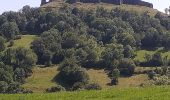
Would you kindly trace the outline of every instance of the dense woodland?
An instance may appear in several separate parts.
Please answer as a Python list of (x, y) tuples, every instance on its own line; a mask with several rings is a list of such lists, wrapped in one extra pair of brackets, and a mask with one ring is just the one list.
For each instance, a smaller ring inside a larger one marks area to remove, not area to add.
[[(146, 55), (146, 62), (141, 62), (134, 60), (136, 50), (145, 49), (153, 49), (163, 47), (165, 51), (170, 49), (170, 17), (159, 12), (154, 16), (150, 16), (147, 12), (140, 14), (136, 12), (122, 10), (117, 8), (110, 11), (103, 8), (98, 8), (95, 10), (86, 10), (65, 6), (62, 7), (57, 11), (49, 9), (39, 8), (32, 8), (28, 6), (24, 6), (19, 12), (4, 12), (0, 17), (0, 66), (0, 93), (8, 93), (31, 92), (31, 91), (20, 88), (20, 85), (24, 83), (26, 78), (31, 75), (33, 66), (38, 65), (45, 65), (45, 67), (49, 67), (54, 64), (58, 64), (60, 72), (58, 76), (54, 79), (61, 84), (46, 90), (49, 92), (64, 90), (93, 89), (101, 89), (100, 85), (93, 83), (89, 83), (89, 77), (86, 72), (86, 68), (98, 68), (107, 70), (109, 75), (112, 80), (111, 84), (115, 85), (118, 84), (118, 80), (119, 76), (130, 76), (134, 74), (134, 70), (136, 66), (153, 66), (151, 67), (165, 66), (164, 67), (155, 71), (151, 71), (148, 75), (153, 79), (156, 74), (159, 74), (164, 80), (167, 85), (169, 80), (169, 70), (166, 66), (170, 65), (169, 59), (166, 57), (162, 57), (160, 51), (152, 55)], [(38, 35), (37, 39), (33, 41), (30, 49), (20, 48), (10, 48), (13, 44), (13, 40), (19, 39), (25, 34)], [(159, 79), (155, 84), (161, 84)], [(6, 45), (5, 42), (10, 42), (10, 45)]]

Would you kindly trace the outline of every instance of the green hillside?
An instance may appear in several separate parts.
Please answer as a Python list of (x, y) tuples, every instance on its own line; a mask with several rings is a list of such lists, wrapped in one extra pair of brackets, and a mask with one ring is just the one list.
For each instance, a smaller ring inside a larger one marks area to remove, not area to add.
[[(78, 2), (73, 4), (64, 3), (63, 0), (54, 0), (55, 2), (46, 3), (42, 6), (38, 8), (33, 8), (29, 6), (24, 6), (19, 12), (6, 12), (0, 15), (0, 87), (0, 100), (114, 100), (169, 100), (170, 96), (170, 24), (170, 17), (162, 13), (155, 9), (147, 7), (134, 5), (125, 5), (127, 4), (118, 5), (102, 3), (82, 3)], [(28, 33), (24, 35), (20, 33)]]

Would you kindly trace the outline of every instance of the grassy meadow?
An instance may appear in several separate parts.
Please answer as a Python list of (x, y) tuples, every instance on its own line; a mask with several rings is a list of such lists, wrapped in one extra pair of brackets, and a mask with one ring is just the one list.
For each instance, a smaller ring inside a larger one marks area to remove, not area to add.
[(170, 51), (164, 51), (163, 48), (157, 48), (159, 49), (151, 50), (140, 50), (136, 51), (136, 58), (135, 56), (134, 60), (137, 60), (141, 62), (145, 61), (145, 54), (150, 54), (151, 55), (157, 52), (161, 52), (161, 53), (163, 57), (168, 56), (168, 59), (170, 59)]
[[(21, 47), (26, 48), (30, 48), (31, 44), (37, 37), (36, 35), (22, 35), (21, 39), (15, 40), (14, 41), (14, 45), (11, 47), (14, 48)], [(8, 47), (9, 43), (9, 42), (7, 42), (6, 44)]]
[(50, 93), (42, 93), (24, 94), (0, 94), (0, 100), (169, 100), (170, 96), (170, 86), (157, 86), (157, 87), (133, 88), (113, 88), (105, 90), (93, 91), (84, 91), (68, 92)]
[(27, 78), (26, 81), (26, 83), (22, 85), (23, 88), (31, 90), (34, 92), (38, 93), (40, 92), (43, 93), (41, 92), (45, 92), (46, 89), (52, 87), (52, 86), (56, 86), (56, 84), (57, 83), (53, 82), (53, 79), (57, 74), (58, 73), (57, 68), (58, 67), (54, 66), (52, 67), (42, 68), (38, 67), (34, 67), (33, 71), (33, 75), (32, 76)]

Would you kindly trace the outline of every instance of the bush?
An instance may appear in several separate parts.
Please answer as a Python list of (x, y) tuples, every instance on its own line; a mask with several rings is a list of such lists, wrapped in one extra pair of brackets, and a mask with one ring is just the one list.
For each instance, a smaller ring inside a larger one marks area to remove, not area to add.
[(67, 64), (68, 66), (65, 66), (66, 64), (62, 64), (66, 67), (63, 67), (62, 65), (62, 70), (61, 68), (60, 72), (57, 77), (58, 77), (59, 80), (57, 81), (59, 81), (63, 84), (69, 88), (73, 88), (72, 87), (75, 83), (80, 82), (86, 84), (89, 82), (89, 77), (87, 73), (86, 74), (86, 69), (82, 68), (76, 64), (72, 64), (74, 63), (70, 64)]
[(114, 77), (118, 78), (120, 76), (120, 72), (119, 69), (115, 68), (117, 69), (114, 69), (111, 73), (111, 77)]
[(18, 36), (15, 36), (14, 40), (18, 40), (22, 38), (22, 36), (20, 35), (16, 35)]
[(12, 40), (10, 41), (9, 42), (9, 43), (8, 47), (12, 47), (14, 45), (14, 41)]
[(8, 84), (6, 82), (2, 81), (0, 81), (0, 93), (6, 93), (7, 87), (8, 89)]
[(22, 93), (28, 94), (29, 93), (33, 93), (33, 91), (31, 90), (23, 90)]
[(156, 77), (152, 80), (155, 82), (152, 82), (156, 85), (170, 85), (170, 79), (166, 76), (165, 75), (163, 76)]
[(85, 89), (90, 90), (101, 90), (102, 88), (99, 84), (95, 83), (90, 84), (86, 85)]
[(111, 81), (111, 85), (118, 85), (118, 78), (114, 77), (113, 77)]
[(87, 85), (81, 82), (78, 82), (74, 84), (72, 88), (73, 92), (75, 90), (84, 90), (85, 89), (85, 85)]
[(149, 72), (148, 75), (149, 78), (152, 79), (156, 76), (156, 74), (153, 70)]
[(6, 47), (5, 44), (6, 40), (2, 37), (0, 35), (0, 52), (4, 51)]
[(65, 91), (65, 88), (60, 85), (57, 85), (57, 86), (46, 89), (46, 92), (56, 92)]
[(134, 74), (134, 71), (136, 66), (133, 61), (134, 60), (128, 59), (122, 59), (119, 64), (119, 68), (121, 75), (130, 76)]
[(14, 93), (18, 93), (22, 92), (21, 88), (20, 87), (20, 83), (14, 82), (12, 84), (11, 82), (8, 86), (7, 93), (9, 93), (13, 94)]

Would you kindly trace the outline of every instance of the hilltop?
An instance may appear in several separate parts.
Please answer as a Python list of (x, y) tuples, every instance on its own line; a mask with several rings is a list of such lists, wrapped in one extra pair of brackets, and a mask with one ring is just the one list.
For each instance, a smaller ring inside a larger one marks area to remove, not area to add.
[(77, 2), (73, 4), (68, 3), (64, 2), (61, 0), (55, 0), (51, 2), (49, 2), (41, 6), (41, 8), (50, 8), (56, 10), (62, 7), (63, 5), (72, 7), (76, 7), (80, 9), (84, 9), (88, 10), (92, 9), (94, 10), (98, 8), (102, 7), (108, 10), (112, 10), (118, 8), (122, 9), (123, 10), (135, 12), (139, 13), (143, 13), (147, 12), (152, 16), (154, 16), (158, 11), (159, 10), (155, 9), (149, 7), (137, 5), (121, 4), (121, 5), (106, 3), (89, 3)]

